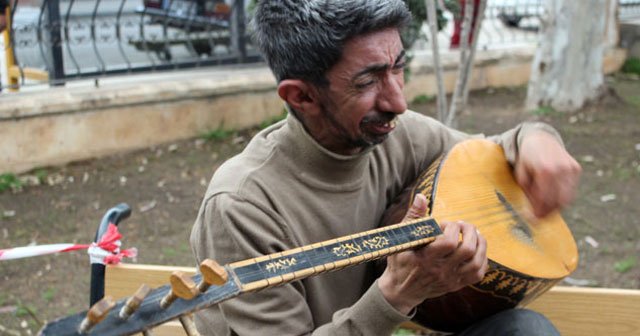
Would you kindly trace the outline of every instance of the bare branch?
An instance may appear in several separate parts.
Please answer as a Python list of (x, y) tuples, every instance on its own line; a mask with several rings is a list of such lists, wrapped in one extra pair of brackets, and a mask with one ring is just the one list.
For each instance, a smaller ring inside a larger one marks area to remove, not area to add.
[(467, 106), (468, 98), (470, 89), (468, 84), (471, 77), (475, 55), (477, 48), (477, 44), (480, 36), (479, 35), (484, 18), (487, 0), (480, 0), (478, 12), (476, 19), (476, 23), (473, 28), (473, 36), (471, 48), (468, 62), (464, 65), (466, 66), (465, 73), (465, 80), (463, 94), (462, 106), (465, 107)]
[(462, 32), (460, 46), (460, 60), (458, 70), (458, 77), (452, 98), (452, 102), (446, 119), (444, 123), (449, 126), (452, 126), (457, 113), (457, 112), (463, 108), (462, 103), (464, 84), (463, 78), (465, 74), (465, 65), (468, 59), (469, 47), (469, 34), (473, 17), (474, 6), (472, 0), (465, 0), (464, 13), (462, 25)]
[(445, 91), (442, 71), (442, 67), (440, 63), (439, 47), (437, 37), (438, 33), (437, 22), (437, 13), (435, 0), (425, 0), (426, 5), (428, 25), (430, 29), (434, 71), (436, 75), (438, 93), (437, 100), (438, 120), (445, 122), (447, 111), (447, 105), (448, 105)]

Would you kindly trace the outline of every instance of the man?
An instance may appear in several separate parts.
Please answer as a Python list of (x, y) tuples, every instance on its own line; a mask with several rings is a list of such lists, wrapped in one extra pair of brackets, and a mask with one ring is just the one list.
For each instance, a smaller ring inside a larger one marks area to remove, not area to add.
[[(256, 135), (242, 153), (227, 162), (217, 170), (207, 191), (191, 235), (191, 242), (197, 261), (212, 258), (222, 264), (242, 260), (376, 228), (388, 204), (434, 160), (468, 135), (447, 128), (433, 119), (409, 111), (403, 96), (405, 53), (398, 33), (411, 17), (401, 0), (308, 0), (258, 1), (254, 19), (257, 42), (278, 82), (278, 94), (286, 102), (290, 113), (286, 120), (270, 127)], [(410, 319), (416, 306), (427, 298), (436, 297), (480, 281), (487, 267), (486, 242), (470, 223), (440, 223), (445, 233), (429, 246), (388, 257), (385, 271), (377, 280), (372, 266), (361, 265), (236, 298), (197, 314), (196, 322), (200, 333), (211, 335), (388, 335), (402, 322)], [(534, 206), (536, 215), (543, 216), (572, 200), (581, 167), (567, 154), (551, 127), (539, 124), (525, 124), (492, 139), (503, 146)], [(511, 333), (523, 331), (558, 334), (552, 325), (540, 315), (524, 310), (513, 310), (484, 321), (467, 332), (499, 334), (507, 324)], [(423, 216), (427, 205), (424, 197), (417, 197), (406, 218)]]

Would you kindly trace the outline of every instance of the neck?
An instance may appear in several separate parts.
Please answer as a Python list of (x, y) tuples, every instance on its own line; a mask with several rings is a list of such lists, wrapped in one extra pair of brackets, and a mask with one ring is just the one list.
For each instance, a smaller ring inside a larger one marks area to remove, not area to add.
[(423, 218), (415, 220), (334, 239), (278, 253), (230, 264), (228, 267), (236, 277), (242, 292), (254, 291), (298, 280), (321, 273), (340, 269), (380, 258), (394, 253), (430, 243), (442, 232), (433, 218)]

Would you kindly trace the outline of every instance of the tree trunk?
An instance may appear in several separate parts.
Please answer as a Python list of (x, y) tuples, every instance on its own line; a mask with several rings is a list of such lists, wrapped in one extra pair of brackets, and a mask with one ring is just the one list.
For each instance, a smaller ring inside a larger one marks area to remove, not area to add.
[(603, 75), (603, 61), (605, 42), (605, 29), (607, 21), (608, 1), (598, 0), (545, 0), (545, 16), (542, 20), (539, 46), (533, 61), (531, 76), (528, 89), (526, 105), (527, 109), (534, 109), (541, 106), (549, 106), (559, 111), (573, 111), (579, 109), (588, 101), (597, 98), (603, 91), (604, 82)]

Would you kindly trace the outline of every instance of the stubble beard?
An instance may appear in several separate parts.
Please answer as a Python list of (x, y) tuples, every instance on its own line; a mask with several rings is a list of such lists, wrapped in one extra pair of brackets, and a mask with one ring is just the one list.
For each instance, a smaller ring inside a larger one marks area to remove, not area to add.
[(384, 142), (387, 138), (389, 134), (381, 135), (371, 135), (366, 132), (363, 126), (364, 126), (368, 123), (379, 121), (381, 117), (368, 117), (363, 118), (359, 125), (360, 135), (359, 137), (352, 137), (344, 126), (336, 120), (335, 115), (332, 111), (336, 111), (332, 103), (322, 102), (321, 106), (322, 112), (326, 117), (334, 128), (338, 131), (340, 139), (346, 146), (348, 148), (361, 151)]

